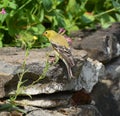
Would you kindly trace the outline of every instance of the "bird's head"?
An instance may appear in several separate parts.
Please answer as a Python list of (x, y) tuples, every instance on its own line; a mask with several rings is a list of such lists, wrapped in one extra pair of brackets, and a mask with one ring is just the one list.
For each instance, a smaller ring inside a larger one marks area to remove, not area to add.
[(48, 30), (44, 32), (43, 35), (49, 39), (49, 40), (55, 37), (57, 34), (55, 31), (52, 30)]

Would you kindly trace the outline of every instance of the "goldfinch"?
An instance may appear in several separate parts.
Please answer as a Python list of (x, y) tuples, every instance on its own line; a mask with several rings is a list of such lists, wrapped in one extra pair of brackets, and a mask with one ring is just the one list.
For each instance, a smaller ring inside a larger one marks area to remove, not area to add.
[(70, 47), (67, 41), (64, 36), (52, 30), (48, 30), (44, 32), (43, 35), (46, 36), (52, 45), (53, 49), (57, 52), (57, 56), (65, 63), (67, 70), (69, 78), (73, 78), (74, 77), (72, 72), (71, 68), (75, 65), (73, 57), (70, 50)]

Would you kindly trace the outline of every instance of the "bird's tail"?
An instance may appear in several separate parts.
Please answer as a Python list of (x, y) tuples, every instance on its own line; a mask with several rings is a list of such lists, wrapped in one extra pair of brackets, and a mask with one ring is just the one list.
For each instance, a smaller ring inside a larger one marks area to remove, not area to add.
[(71, 68), (72, 68), (68, 63), (64, 62), (66, 66), (68, 75), (70, 79), (73, 78), (74, 78), (74, 76)]

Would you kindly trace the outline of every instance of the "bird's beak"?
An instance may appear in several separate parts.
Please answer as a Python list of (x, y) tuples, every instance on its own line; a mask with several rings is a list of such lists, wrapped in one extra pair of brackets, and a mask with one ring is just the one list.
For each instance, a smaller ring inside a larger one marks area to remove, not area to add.
[(42, 35), (46, 37), (47, 37), (47, 35), (45, 31)]
[(41, 35), (45, 36), (45, 32)]

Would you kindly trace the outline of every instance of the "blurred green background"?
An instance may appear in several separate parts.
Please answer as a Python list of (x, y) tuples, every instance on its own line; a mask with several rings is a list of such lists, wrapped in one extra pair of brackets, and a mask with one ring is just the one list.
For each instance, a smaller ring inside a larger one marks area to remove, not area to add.
[(119, 22), (120, 20), (120, 0), (0, 0), (0, 47), (7, 46), (19, 46), (27, 44), (27, 46), (34, 47), (39, 47), (39, 48), (48, 46), (49, 44), (48, 40), (43, 37), (42, 38), (42, 33), (47, 29), (52, 29), (59, 32), (59, 28), (64, 28), (69, 36), (70, 31), (77, 30), (78, 30), (86, 28), (95, 28), (98, 24), (102, 26), (104, 28), (106, 28), (114, 22)]

